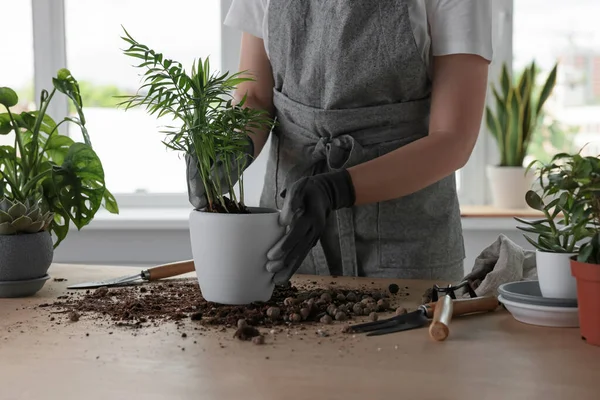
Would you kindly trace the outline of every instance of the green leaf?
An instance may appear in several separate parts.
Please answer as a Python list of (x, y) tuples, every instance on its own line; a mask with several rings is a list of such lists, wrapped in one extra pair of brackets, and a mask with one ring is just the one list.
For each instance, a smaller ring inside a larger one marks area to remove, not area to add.
[(530, 190), (526, 193), (525, 198), (526, 202), (528, 206), (536, 210), (542, 211), (544, 210), (544, 206), (543, 202), (541, 198), (535, 191), (531, 190)]
[(21, 216), (26, 214), (27, 210), (27, 209), (24, 204), (20, 203), (16, 203), (11, 207), (9, 208), (8, 213), (12, 218), (17, 218)]
[(16, 233), (16, 228), (12, 226), (13, 225), (7, 222), (2, 222), (4, 223), (0, 223), (0, 235), (11, 235)]
[(1, 114), (0, 115), (0, 135), (6, 135), (13, 131), (13, 127), (10, 119), (10, 115), (7, 113), (3, 113)]
[(56, 134), (51, 136), (46, 145), (45, 150), (47, 157), (58, 165), (62, 165), (67, 154), (72, 145), (75, 143), (70, 137), (65, 136)]
[(0, 223), (8, 222), (12, 222), (13, 221), (13, 217), (6, 212), (1, 210), (0, 211)]
[(55, 167), (52, 171), (52, 181), (60, 203), (65, 213), (79, 230), (90, 222), (101, 205), (104, 195), (104, 173), (101, 162), (92, 148), (82, 143), (74, 143), (69, 150), (62, 165)]
[(0, 104), (4, 105), (7, 108), (13, 107), (18, 104), (18, 97), (15, 91), (10, 88), (6, 87), (0, 87)]
[(103, 208), (104, 208), (111, 213), (115, 214), (119, 214), (119, 208), (116, 200), (113, 194), (108, 191), (108, 189), (106, 189), (104, 193), (103, 200)]
[(587, 243), (581, 247), (579, 252), (578, 254), (577, 261), (580, 262), (584, 263), (588, 263), (592, 255), (594, 249), (590, 243)]
[(558, 64), (555, 65), (549, 74), (541, 92), (539, 100), (537, 104), (537, 114), (540, 113), (545, 103), (551, 94), (556, 82)]

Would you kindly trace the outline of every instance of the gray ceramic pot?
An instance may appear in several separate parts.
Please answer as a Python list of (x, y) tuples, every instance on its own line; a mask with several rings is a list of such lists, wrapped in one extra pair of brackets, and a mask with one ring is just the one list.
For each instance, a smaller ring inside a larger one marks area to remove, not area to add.
[(33, 234), (0, 235), (0, 281), (6, 281), (29, 280), (44, 277), (46, 274), (52, 262), (54, 253), (52, 237), (49, 232), (40, 232)]

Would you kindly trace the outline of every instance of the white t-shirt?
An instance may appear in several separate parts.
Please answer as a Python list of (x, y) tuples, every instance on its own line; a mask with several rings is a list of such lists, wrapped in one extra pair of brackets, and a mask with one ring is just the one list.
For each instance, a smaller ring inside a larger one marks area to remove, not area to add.
[[(491, 61), (493, 53), (492, 44), (492, 0), (408, 0), (408, 6), (410, 19), (416, 44), (420, 52), (425, 65), (430, 69), (430, 58), (435, 56), (462, 53), (475, 54)], [(232, 4), (224, 22), (228, 26), (233, 27), (263, 39), (268, 55), (268, 20), (267, 15), (269, 0), (233, 0)]]

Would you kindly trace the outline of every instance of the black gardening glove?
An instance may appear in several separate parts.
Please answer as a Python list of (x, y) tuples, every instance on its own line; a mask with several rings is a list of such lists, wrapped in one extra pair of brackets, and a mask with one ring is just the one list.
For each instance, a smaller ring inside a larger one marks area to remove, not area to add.
[(332, 172), (301, 178), (281, 194), (285, 199), (280, 218), (281, 225), (289, 226), (289, 230), (284, 236), (268, 253), (267, 271), (275, 274), (274, 281), (278, 285), (286, 283), (298, 269), (311, 249), (315, 246), (326, 226), (326, 221), (331, 211), (353, 206), (355, 202), (355, 196), (354, 187), (350, 175), (346, 169), (338, 172)]
[[(194, 155), (185, 154), (186, 168), (186, 173), (188, 193), (188, 197), (190, 202), (195, 209), (200, 209), (204, 208), (208, 205), (208, 201), (205, 188), (199, 173), (197, 157)], [(223, 191), (228, 189), (229, 185), (226, 168), (222, 161), (217, 159), (211, 168), (211, 175), (218, 178), (221, 187)], [(238, 171), (238, 160), (231, 159), (230, 166), (229, 177), (234, 186), (239, 179), (239, 174), (244, 171)], [(249, 166), (253, 160), (254, 148), (253, 142), (249, 136), (245, 152), (245, 169)]]

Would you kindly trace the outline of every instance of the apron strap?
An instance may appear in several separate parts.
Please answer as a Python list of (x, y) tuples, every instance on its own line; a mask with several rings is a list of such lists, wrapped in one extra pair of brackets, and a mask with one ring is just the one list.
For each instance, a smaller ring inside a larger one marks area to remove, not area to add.
[(336, 211), (338, 226), (339, 238), (343, 272), (344, 276), (358, 276), (358, 272), (357, 255), (355, 241), (354, 220), (352, 208), (344, 208)]

